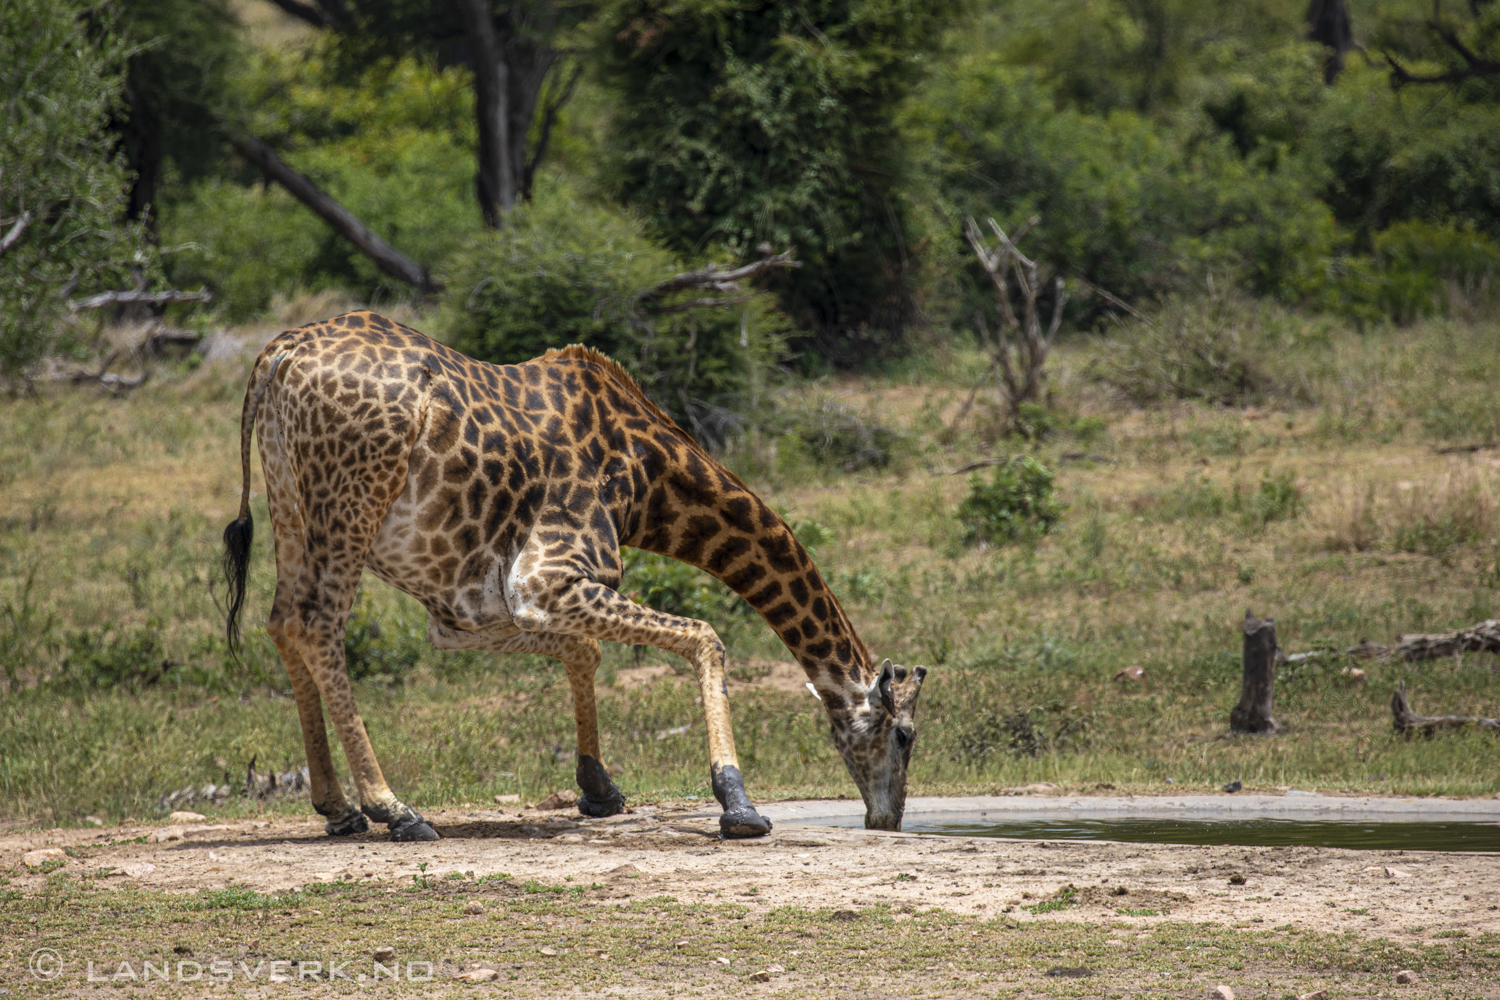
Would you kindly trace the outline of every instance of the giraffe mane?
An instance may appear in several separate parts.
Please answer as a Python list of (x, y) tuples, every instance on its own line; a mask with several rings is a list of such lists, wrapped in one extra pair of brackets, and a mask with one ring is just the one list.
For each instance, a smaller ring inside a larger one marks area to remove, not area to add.
[(692, 441), (696, 441), (653, 401), (649, 397), (632, 376), (621, 364), (595, 348), (580, 344), (573, 344), (560, 348), (550, 348), (537, 360), (544, 362), (563, 360), (579, 361), (596, 365), (604, 369), (606, 374), (612, 377), (642, 403), (650, 414)]

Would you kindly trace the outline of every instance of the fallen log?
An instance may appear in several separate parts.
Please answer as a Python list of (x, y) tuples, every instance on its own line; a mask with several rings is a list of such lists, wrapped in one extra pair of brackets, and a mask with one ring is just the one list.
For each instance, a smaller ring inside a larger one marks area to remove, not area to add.
[(1475, 725), (1488, 731), (1500, 733), (1500, 719), (1452, 716), (1423, 716), (1416, 714), (1410, 704), (1402, 680), (1391, 700), (1394, 730), (1397, 734), (1409, 737), (1420, 729), (1425, 737), (1432, 737), (1439, 729), (1455, 729)]
[(1493, 619), (1481, 622), (1468, 628), (1442, 633), (1398, 635), (1396, 645), (1388, 646), (1362, 639), (1360, 643), (1342, 650), (1315, 650), (1291, 655), (1285, 658), (1289, 663), (1299, 663), (1335, 655), (1364, 659), (1385, 659), (1398, 658), (1407, 662), (1412, 662), (1453, 657), (1463, 652), (1485, 652), (1500, 653), (1500, 620)]

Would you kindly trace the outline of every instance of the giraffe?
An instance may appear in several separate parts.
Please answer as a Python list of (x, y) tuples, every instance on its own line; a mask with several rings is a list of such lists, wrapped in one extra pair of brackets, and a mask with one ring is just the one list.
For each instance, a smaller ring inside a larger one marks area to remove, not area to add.
[[(428, 638), (436, 648), (542, 654), (563, 663), (574, 699), (580, 813), (597, 817), (622, 812), (626, 801), (602, 763), (593, 683), (602, 641), (653, 646), (686, 658), (695, 669), (707, 725), (711, 780), (724, 837), (758, 837), (772, 827), (747, 798), (730, 723), (722, 642), (708, 623), (654, 611), (619, 594), (622, 544), (684, 560), (719, 578), (760, 613), (803, 667), (830, 721), (832, 738), (866, 804), (866, 826), (899, 830), (913, 745), (915, 703), (927, 670), (876, 663), (806, 552), (783, 520), (651, 402), (621, 366), (593, 350), (576, 344), (513, 367), (477, 362), (373, 312), (357, 311), (282, 333), (267, 344), (255, 362), (244, 399), (240, 439), (242, 491), (238, 517), (224, 529), (228, 642), (236, 650), (253, 532), (250, 504), (252, 434), (257, 434), (274, 539), (277, 579), (267, 630), (288, 669), (305, 741), (313, 804), (331, 836), (366, 832), (369, 820), (387, 824), (392, 840), (436, 840), (433, 826), (389, 789), (355, 704), (344, 661), (343, 634), (363, 569), (418, 599), (428, 612)], [(358, 794), (358, 807), (348, 801), (332, 765), (324, 704), (345, 752)]]

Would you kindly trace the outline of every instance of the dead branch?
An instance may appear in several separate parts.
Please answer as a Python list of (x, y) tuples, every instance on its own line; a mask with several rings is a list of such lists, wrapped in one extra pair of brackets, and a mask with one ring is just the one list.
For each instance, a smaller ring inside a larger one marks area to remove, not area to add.
[[(659, 303), (666, 296), (689, 289), (719, 292), (740, 292), (739, 282), (773, 268), (799, 268), (802, 264), (792, 259), (793, 251), (789, 250), (779, 254), (767, 255), (758, 261), (726, 271), (711, 263), (704, 268), (680, 274), (665, 280), (639, 294), (637, 300), (647, 304)], [(731, 301), (705, 301), (708, 305), (735, 304)]]
[(269, 178), (282, 186), (373, 262), (384, 274), (413, 286), (422, 296), (442, 291), (442, 285), (434, 280), (427, 269), (399, 252), (370, 229), (339, 202), (323, 191), (311, 180), (294, 169), (256, 136), (226, 126), (226, 134), (235, 149)]
[(135, 379), (107, 372), (108, 368), (120, 357), (120, 351), (113, 351), (101, 363), (97, 371), (91, 373), (85, 369), (79, 369), (68, 375), (61, 377), (68, 381), (79, 383), (92, 381), (109, 390), (116, 395), (135, 388), (144, 383), (150, 374), (145, 369)]
[(1389, 646), (1362, 639), (1360, 643), (1342, 650), (1315, 650), (1287, 656), (1288, 662), (1304, 662), (1332, 656), (1362, 659), (1400, 660), (1410, 662), (1449, 658), (1465, 652), (1483, 652), (1500, 653), (1500, 619), (1491, 619), (1467, 628), (1443, 633), (1399, 635), (1395, 644)]
[(1439, 729), (1458, 729), (1473, 725), (1492, 732), (1500, 733), (1500, 719), (1452, 716), (1423, 716), (1416, 714), (1410, 704), (1402, 680), (1391, 700), (1394, 730), (1397, 734), (1409, 737), (1420, 729), (1424, 736), (1431, 738)]
[(115, 305), (137, 304), (158, 305), (191, 302), (212, 302), (213, 293), (204, 287), (194, 292), (171, 290), (152, 292), (141, 290), (128, 290), (103, 292), (80, 300), (68, 301), (68, 308), (74, 313), (89, 309), (95, 309)]
[(1500, 61), (1481, 56), (1472, 50), (1452, 25), (1445, 20), (1439, 0), (1435, 0), (1433, 17), (1426, 22), (1428, 28), (1463, 61), (1463, 65), (1438, 74), (1423, 74), (1410, 72), (1389, 52), (1381, 53), (1390, 69), (1391, 86), (1396, 89), (1412, 84), (1458, 84), (1470, 79), (1500, 75)]
[[(973, 318), (981, 341), (992, 354), (992, 364), (983, 381), (996, 376), (997, 400), (1007, 422), (1014, 421), (1021, 405), (1039, 397), (1046, 381), (1045, 364), (1059, 328), (1068, 297), (1062, 277), (1055, 277), (1053, 311), (1044, 333), (1036, 301), (1041, 290), (1037, 264), (1018, 249), (1017, 241), (1041, 220), (1037, 215), (1026, 220), (1012, 238), (992, 217), (986, 223), (998, 242), (992, 250), (972, 217), (965, 220), (963, 234), (995, 288), (999, 321), (991, 348), (988, 324), (980, 311)], [(968, 415), (978, 390), (977, 385), (948, 430), (951, 434)], [(1020, 298), (1021, 311), (1018, 317), (1010, 295), (1012, 280)]]
[(34, 213), (26, 210), (0, 240), (0, 255), (6, 253), (19, 239), (34, 217)]

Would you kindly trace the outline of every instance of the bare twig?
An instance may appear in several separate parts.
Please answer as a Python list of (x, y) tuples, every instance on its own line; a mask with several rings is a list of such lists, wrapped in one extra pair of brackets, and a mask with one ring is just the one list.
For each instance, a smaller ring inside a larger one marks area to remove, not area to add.
[(208, 302), (212, 300), (212, 292), (203, 287), (193, 293), (176, 290), (166, 290), (158, 292), (138, 290), (108, 291), (68, 303), (69, 310), (76, 313), (83, 310), (101, 308), (113, 305), (140, 304), (160, 305), (189, 302)]
[[(701, 269), (680, 274), (661, 282), (639, 294), (638, 299), (645, 303), (658, 302), (667, 295), (690, 289), (724, 292), (739, 292), (737, 282), (774, 268), (796, 268), (802, 265), (791, 258), (793, 251), (789, 250), (779, 254), (765, 256), (761, 260), (727, 271), (721, 270), (712, 263)], [(716, 302), (712, 304), (733, 304)]]
[(22, 214), (0, 240), (0, 256), (8, 251), (20, 238), (34, 217), (34, 213), (28, 210)]

